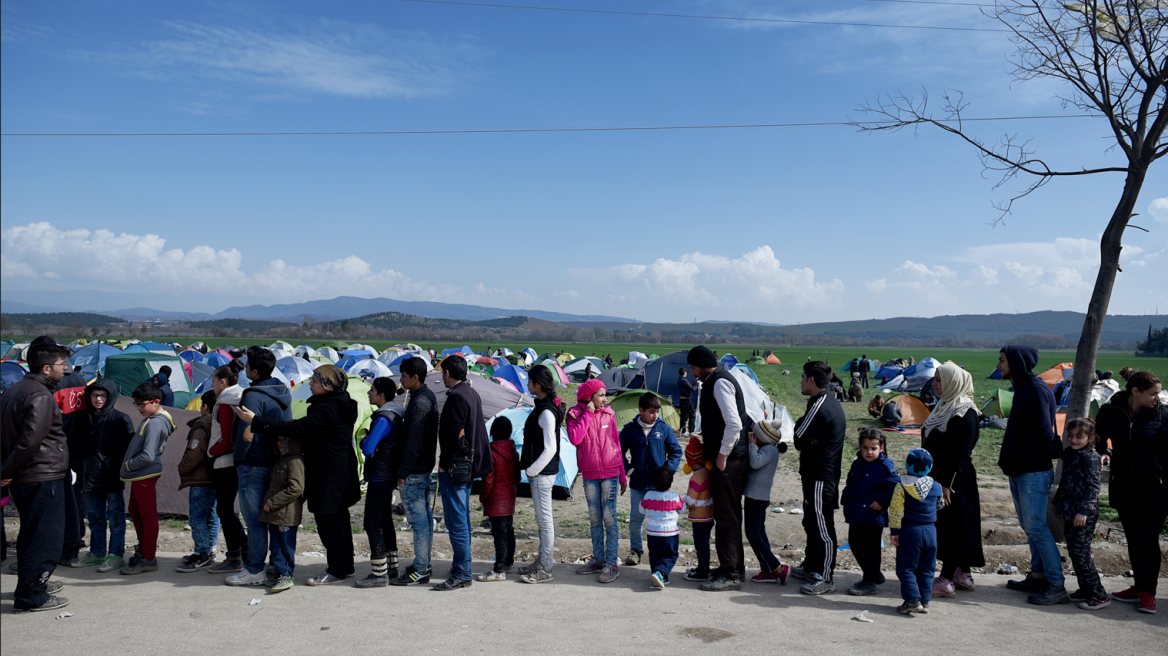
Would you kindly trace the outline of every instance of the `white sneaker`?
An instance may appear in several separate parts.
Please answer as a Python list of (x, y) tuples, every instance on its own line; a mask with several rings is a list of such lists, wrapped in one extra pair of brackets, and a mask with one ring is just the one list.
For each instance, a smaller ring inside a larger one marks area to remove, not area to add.
[(249, 573), (245, 568), (241, 571), (225, 578), (225, 583), (230, 586), (262, 586), (267, 578), (265, 570), (255, 574)]

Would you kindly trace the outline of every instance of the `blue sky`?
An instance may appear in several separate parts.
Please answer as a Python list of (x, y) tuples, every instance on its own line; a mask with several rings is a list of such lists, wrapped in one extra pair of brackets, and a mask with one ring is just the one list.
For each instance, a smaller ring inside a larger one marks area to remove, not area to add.
[[(1086, 308), (1098, 261), (1097, 241), (1123, 186), (1119, 174), (1056, 181), (1020, 203), (1002, 226), (992, 205), (1022, 183), (995, 190), (970, 147), (938, 131), (871, 135), (836, 126), (690, 131), (365, 136), (45, 138), (5, 137), (0, 141), (3, 291), (140, 290), (145, 305), (213, 312), (234, 305), (284, 303), (346, 295), (454, 302), (677, 321), (708, 319), (789, 323), (896, 316)], [(521, 10), (389, 1), (358, 3), (2, 2), (0, 121), (4, 132), (210, 132), (459, 130), (832, 122), (863, 117), (855, 108), (887, 92), (964, 91), (969, 116), (1067, 115), (1055, 95), (1066, 91), (1050, 81), (1018, 83), (1009, 76), (1012, 46), (1001, 33), (784, 24)], [(540, 6), (994, 29), (976, 8), (848, 0), (650, 1), (540, 0)], [(1168, 163), (1160, 162), (1147, 179), (1135, 222), (1152, 232), (1130, 231), (1110, 311), (1129, 315), (1168, 307)], [(1007, 133), (1031, 138), (1040, 155), (1061, 169), (1118, 165), (1100, 119), (979, 123), (974, 134), (991, 141)]]

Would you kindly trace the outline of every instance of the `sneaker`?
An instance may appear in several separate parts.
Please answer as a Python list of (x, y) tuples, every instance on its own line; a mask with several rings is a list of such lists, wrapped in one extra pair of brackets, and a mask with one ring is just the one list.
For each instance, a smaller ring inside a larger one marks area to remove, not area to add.
[(858, 596), (868, 596), (877, 594), (877, 583), (865, 581), (860, 581), (848, 589), (847, 591), (849, 595)]
[(643, 553), (641, 550), (631, 549), (629, 554), (622, 564), (628, 566), (636, 566), (640, 563)]
[(271, 569), (265, 569), (265, 578), (263, 584), (266, 587), (270, 588), (276, 585), (280, 577)]
[(471, 587), (472, 583), (472, 579), (459, 579), (451, 577), (446, 580), (431, 587), (433, 591), (449, 591)]
[(970, 592), (975, 591), (976, 587), (972, 575), (958, 568), (954, 577), (953, 582), (956, 590), (968, 591)]
[(345, 579), (336, 577), (327, 572), (320, 576), (307, 579), (307, 585), (312, 586), (317, 586), (330, 585), (343, 582)]
[(1156, 614), (1156, 601), (1153, 595), (1146, 593), (1139, 593), (1138, 612), (1149, 614)]
[(598, 581), (603, 584), (610, 583), (616, 580), (619, 576), (619, 568), (615, 565), (605, 565), (600, 574)]
[(790, 567), (790, 576), (803, 581), (813, 581), (814, 579), (813, 575), (800, 566), (801, 567)]
[(1070, 600), (1064, 585), (1048, 585), (1041, 593), (1034, 594), (1028, 597), (1027, 601), (1032, 604), (1039, 605), (1052, 605), (1068, 603)]
[(506, 580), (506, 572), (497, 572), (491, 569), (490, 571), (480, 574), (475, 577), (478, 582), (497, 582)]
[(243, 587), (257, 587), (262, 586), (267, 577), (265, 572), (262, 571), (254, 574), (244, 570), (225, 578), (225, 583), (230, 586)]
[(739, 590), (741, 585), (740, 581), (728, 578), (723, 576), (719, 576), (703, 584), (699, 587), (700, 590), (714, 592), (721, 592)]
[(878, 573), (879, 579), (875, 581), (876, 586), (877, 585), (882, 585), (887, 582), (886, 578), (882, 573)]
[(46, 582), (46, 592), (51, 595), (53, 595), (59, 592), (64, 588), (64, 584), (58, 581), (50, 580)]
[(538, 561), (534, 561), (536, 562), (529, 563), (518, 568), (518, 573), (521, 575), (533, 574), (540, 569), (539, 568)]
[(1140, 592), (1133, 586), (1125, 590), (1118, 592), (1112, 593), (1111, 596), (1113, 600), (1128, 603), (1137, 603), (1140, 599)]
[(64, 597), (50, 596), (45, 603), (38, 607), (25, 608), (13, 607), (13, 613), (37, 612), (57, 610), (68, 605), (68, 599)]
[(780, 573), (783, 568), (782, 566), (773, 572), (761, 572), (751, 578), (751, 581), (757, 583), (778, 583), (780, 580)]
[(411, 564), (402, 576), (392, 580), (390, 583), (395, 586), (408, 586), (429, 583), (431, 575), (431, 571), (419, 572)]
[(552, 581), (554, 579), (551, 572), (546, 570), (538, 569), (521, 576), (521, 581), (525, 583), (534, 584)]
[(294, 587), (294, 577), (290, 575), (286, 575), (278, 577), (276, 584), (270, 587), (270, 593), (275, 594), (289, 589)]
[(1081, 589), (1069, 594), (1069, 599), (1073, 602), (1077, 602), (1090, 601), (1092, 597), (1087, 593)]
[(901, 605), (897, 607), (896, 611), (901, 614), (910, 615), (914, 613), (919, 613), (926, 612), (923, 606), (919, 600), (910, 600), (902, 603)]
[(651, 576), (651, 582), (655, 587), (659, 589), (664, 590), (667, 583), (660, 572), (653, 572)]
[(917, 613), (928, 614), (930, 607), (928, 602), (921, 602), (921, 609)]
[(1038, 594), (1043, 592), (1049, 585), (1046, 579), (1033, 576), (1033, 574), (1028, 574), (1026, 578), (1022, 581), (1010, 580), (1007, 583), (1007, 588), (1013, 590), (1033, 594)]
[(119, 570), (127, 564), (121, 556), (111, 555), (106, 557), (102, 564), (97, 566), (96, 571), (100, 573), (107, 573), (115, 570)]
[(704, 572), (699, 571), (697, 567), (687, 569), (683, 576), (684, 580), (696, 582), (707, 582), (712, 579), (708, 570)]
[(187, 563), (197, 558), (200, 555), (196, 552), (183, 557), (181, 560), (182, 563)]
[(227, 559), (207, 568), (209, 572), (215, 574), (229, 574), (241, 572), (243, 567), (243, 560)]
[(600, 574), (605, 568), (605, 563), (594, 558), (590, 558), (585, 564), (577, 568), (576, 573), (580, 575)]
[(934, 579), (932, 586), (932, 597), (952, 598), (956, 596), (954, 581), (939, 576)]
[(15, 561), (10, 562), (6, 559), (3, 563), (3, 567), (1, 571), (5, 574), (13, 575), (17, 575), (17, 562)]
[(183, 563), (177, 566), (176, 570), (181, 573), (191, 573), (211, 567), (214, 563), (214, 557), (209, 554), (196, 554), (195, 557), (188, 560), (185, 558)]
[(388, 575), (384, 576), (376, 576), (371, 574), (366, 577), (355, 582), (355, 587), (363, 589), (388, 587), (389, 583), (389, 579)]
[(1099, 610), (1108, 607), (1111, 603), (1110, 597), (1102, 597), (1104, 598), (1086, 600), (1079, 603), (1079, 608), (1086, 610)]
[(99, 565), (105, 561), (106, 557), (104, 556), (98, 556), (91, 552), (87, 552), (85, 556), (73, 562), (70, 566), (73, 568), (85, 568)]
[(157, 559), (147, 560), (139, 558), (136, 562), (120, 569), (120, 573), (124, 575), (135, 575), (158, 570)]
[(816, 581), (807, 583), (800, 587), (800, 592), (807, 595), (820, 595), (833, 592), (836, 590), (834, 583), (825, 579), (820, 579)]
[(58, 566), (63, 567), (74, 567), (80, 562), (80, 558), (75, 555), (73, 556), (64, 556), (60, 558), (58, 562)]

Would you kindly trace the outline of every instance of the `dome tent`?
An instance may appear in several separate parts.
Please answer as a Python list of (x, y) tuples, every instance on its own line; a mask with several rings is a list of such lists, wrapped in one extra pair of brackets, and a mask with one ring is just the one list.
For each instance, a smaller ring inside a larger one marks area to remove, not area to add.
[[(560, 499), (571, 498), (575, 481), (579, 474), (576, 456), (576, 447), (569, 441), (566, 427), (561, 427), (559, 439), (560, 443), (560, 467), (553, 484), (553, 495)], [(505, 417), (512, 423), (512, 439), (515, 443), (517, 449), (521, 454), (524, 439), (523, 428), (533, 408), (524, 406), (524, 407), (506, 409), (501, 411), (487, 421), (488, 432), (497, 417)], [(521, 487), (529, 487), (529, 482), (525, 471), (521, 470)], [(484, 403), (484, 414), (487, 407)]]

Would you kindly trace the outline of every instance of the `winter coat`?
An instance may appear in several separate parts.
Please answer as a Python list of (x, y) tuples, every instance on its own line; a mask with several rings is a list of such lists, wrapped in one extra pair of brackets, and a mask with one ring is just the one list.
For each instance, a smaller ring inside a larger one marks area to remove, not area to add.
[(438, 436), (440, 450), (439, 467), (447, 472), (451, 469), (455, 456), (463, 446), (470, 447), (472, 458), (472, 473), (474, 478), (480, 478), (490, 472), (492, 464), (490, 441), (490, 436), (486, 428), (481, 399), (476, 391), (465, 380), (448, 389), (446, 401), (440, 414)]
[(577, 447), (577, 462), (580, 473), (584, 480), (600, 480), (617, 477), (623, 482), (627, 481), (620, 441), (617, 431), (614, 411), (608, 405), (593, 412), (588, 410), (586, 404), (578, 404), (568, 410), (566, 419), (569, 441)]
[(846, 435), (846, 419), (839, 401), (826, 391), (808, 399), (806, 413), (795, 423), (794, 445), (800, 453), (799, 474), (804, 481), (824, 481), (837, 485), (841, 477), (843, 447)]
[(1070, 521), (1080, 514), (1089, 518), (1096, 516), (1099, 512), (1098, 498), (1100, 489), (1101, 456), (1088, 446), (1077, 450), (1069, 446), (1064, 449), (1062, 457), (1063, 465), (1062, 475), (1054, 501), (1056, 515), (1066, 521)]
[(160, 410), (153, 415), (144, 418), (137, 431), (132, 438), (125, 454), (119, 474), (120, 479), (125, 482), (131, 482), (162, 476), (162, 457), (168, 438), (177, 427), (167, 410)]
[[(252, 411), (259, 418), (271, 421), (277, 420), (287, 422), (292, 421), (291, 395), (287, 387), (277, 379), (269, 378), (254, 383), (243, 391), (240, 405)], [(264, 431), (252, 427), (253, 440), (249, 443), (241, 438), (248, 425), (241, 421), (235, 422), (234, 449), (233, 459), (235, 464), (256, 467), (271, 467), (276, 459), (276, 450)]]
[(488, 517), (501, 517), (514, 515), (517, 486), (521, 479), (518, 452), (513, 440), (506, 439), (490, 442), (493, 463), (492, 471), (482, 478), (480, 500), (483, 506), (483, 514)]
[[(851, 465), (841, 499), (845, 522), (853, 525), (876, 526), (888, 526), (888, 512), (894, 489), (899, 481), (895, 465), (882, 451), (876, 461), (868, 462), (857, 451), (857, 456)], [(882, 509), (878, 511), (870, 507), (873, 502), (878, 502)]]
[(894, 488), (889, 508), (889, 523), (891, 535), (897, 536), (902, 526), (922, 525), (935, 523), (938, 509), (944, 506), (941, 486), (928, 476), (919, 477), (908, 475), (902, 477)]
[(62, 413), (52, 393), (53, 383), (40, 373), (28, 373), (0, 396), (0, 443), (2, 447), (2, 464), (0, 468), (0, 479), (12, 479), (13, 485), (60, 480), (69, 477), (69, 456), (66, 437), (62, 425)]
[(749, 469), (746, 475), (743, 496), (749, 499), (765, 501), (769, 501), (774, 478), (780, 457), (777, 446), (770, 444), (759, 447), (754, 444), (750, 444), (748, 450)]
[(652, 471), (661, 466), (667, 466), (675, 472), (680, 465), (683, 452), (671, 427), (659, 418), (647, 436), (636, 417), (635, 418), (620, 431), (619, 438), (626, 474), (631, 471), (628, 484), (631, 489), (648, 490), (653, 488), (651, 477)]
[(411, 475), (422, 475), (429, 476), (433, 470), (436, 460), (439, 416), (436, 399), (432, 391), (424, 385), (410, 392), (401, 433), (395, 441), (395, 468), (400, 481)]
[(161, 372), (155, 375), (156, 382), (162, 395), (161, 401), (161, 405), (165, 407), (174, 407), (174, 396), (171, 385), (169, 383), (169, 378), (167, 374)]
[(1061, 452), (1061, 441), (1054, 431), (1056, 405), (1050, 387), (1031, 371), (1038, 361), (1038, 351), (1027, 346), (1006, 346), (1005, 353), (1015, 391), (1012, 407), (1000, 451), (998, 463), (1004, 474), (1012, 477), (1032, 473), (1049, 471), (1052, 467), (1052, 459), (1058, 457)]
[(180, 490), (189, 487), (208, 487), (212, 485), (211, 471), (207, 453), (211, 428), (213, 421), (212, 415), (208, 414), (199, 417), (188, 422), (189, 429), (186, 446), (183, 456), (178, 465), (178, 470), (180, 477)]
[[(76, 414), (73, 432), (78, 433), (77, 437), (70, 437), (72, 442), (85, 449), (82, 453), (83, 464), (77, 472), (82, 491), (101, 493), (124, 490), (124, 485), (119, 476), (122, 460), (135, 433), (134, 425), (130, 417), (115, 408), (118, 391), (116, 383), (109, 378), (102, 378), (86, 389), (85, 402), (86, 409)], [(98, 389), (103, 389), (110, 393), (110, 399), (101, 411), (94, 410), (89, 394)]]
[(1110, 455), (1109, 504), (1121, 512), (1128, 509), (1142, 508), (1154, 514), (1168, 511), (1168, 407), (1161, 403), (1150, 409), (1145, 409), (1131, 416), (1128, 404), (1129, 392), (1123, 391), (1114, 395), (1110, 401), (1100, 409), (1096, 417), (1098, 437), (1096, 447), (1100, 455)]
[(273, 437), (285, 436), (299, 439), (304, 459), (306, 473), (304, 494), (310, 511), (316, 514), (332, 514), (353, 506), (361, 498), (356, 454), (353, 440), (358, 411), (357, 404), (344, 389), (313, 396), (308, 400), (308, 411), (305, 417), (290, 421), (274, 420), (257, 416), (253, 424), (253, 430), (259, 430)]
[(288, 452), (280, 456), (271, 471), (269, 486), (264, 496), (264, 503), (271, 507), (270, 511), (261, 511), (259, 518), (261, 522), (277, 526), (294, 527), (299, 526), (302, 521), (306, 475), (305, 463), (301, 453), (301, 447), (298, 438), (289, 438)]
[(213, 468), (218, 469), (234, 467), (234, 437), (236, 430), (237, 419), (233, 408), (239, 406), (242, 401), (243, 388), (235, 385), (226, 388), (218, 395), (212, 415), (215, 419), (212, 424), (209, 442), (208, 454), (214, 458)]

